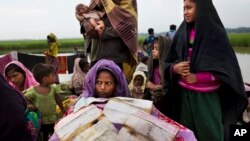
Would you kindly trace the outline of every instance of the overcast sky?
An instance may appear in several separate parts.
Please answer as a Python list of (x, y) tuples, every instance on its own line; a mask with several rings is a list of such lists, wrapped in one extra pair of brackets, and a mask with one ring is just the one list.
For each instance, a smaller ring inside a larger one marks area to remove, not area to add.
[[(53, 32), (60, 38), (82, 37), (79, 32), (79, 24), (74, 15), (75, 4), (82, 3), (89, 4), (89, 0), (0, 0), (0, 40), (11, 39), (44, 39), (48, 33)], [(163, 32), (168, 31), (169, 25), (174, 23), (178, 26), (183, 20), (183, 0), (137, 0), (138, 8), (138, 28), (140, 33), (147, 32), (148, 27), (153, 27), (156, 32)], [(218, 13), (225, 27), (233, 28), (240, 27), (250, 27), (250, 0), (213, 0)]]

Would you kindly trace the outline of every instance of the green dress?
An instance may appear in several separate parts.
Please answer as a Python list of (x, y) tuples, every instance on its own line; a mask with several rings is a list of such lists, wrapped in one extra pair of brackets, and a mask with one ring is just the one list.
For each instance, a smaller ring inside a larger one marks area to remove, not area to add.
[(41, 94), (36, 91), (34, 87), (32, 87), (28, 89), (23, 93), (25, 93), (25, 97), (35, 105), (40, 112), (42, 117), (42, 124), (51, 124), (55, 123), (57, 119), (56, 106), (57, 104), (55, 98), (55, 94), (58, 93), (59, 93), (60, 88), (56, 86), (58, 85), (53, 84), (52, 86), (51, 84), (51, 89), (49, 93), (47, 94)]

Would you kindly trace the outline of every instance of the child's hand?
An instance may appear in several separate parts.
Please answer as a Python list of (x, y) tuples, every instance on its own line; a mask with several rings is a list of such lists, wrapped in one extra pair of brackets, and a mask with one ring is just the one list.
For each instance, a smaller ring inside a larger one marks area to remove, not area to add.
[(30, 111), (35, 111), (36, 110), (36, 106), (32, 104), (28, 104), (27, 107)]
[(97, 27), (96, 25), (95, 29), (98, 33), (100, 35), (103, 33), (105, 26), (104, 22), (101, 20), (97, 22)]
[(49, 54), (47, 53), (49, 52), (45, 51), (42, 53), (47, 56)]

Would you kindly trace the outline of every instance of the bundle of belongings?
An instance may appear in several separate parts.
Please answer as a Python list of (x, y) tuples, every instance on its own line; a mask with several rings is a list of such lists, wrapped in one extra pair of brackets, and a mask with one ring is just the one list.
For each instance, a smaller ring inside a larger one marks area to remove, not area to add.
[(99, 99), (91, 97), (89, 98), (83, 98), (79, 99), (74, 108), (74, 112), (68, 115), (58, 122), (55, 126), (55, 131), (54, 136), (57, 136), (57, 139), (52, 137), (50, 140), (57, 140), (64, 141), (75, 140), (94, 141), (92, 140), (105, 141), (170, 141), (182, 139), (183, 140), (196, 140), (192, 131), (191, 131), (168, 118), (164, 120), (153, 114), (153, 112), (155, 109), (151, 101), (139, 99), (128, 98), (120, 97), (116, 97), (109, 99)]

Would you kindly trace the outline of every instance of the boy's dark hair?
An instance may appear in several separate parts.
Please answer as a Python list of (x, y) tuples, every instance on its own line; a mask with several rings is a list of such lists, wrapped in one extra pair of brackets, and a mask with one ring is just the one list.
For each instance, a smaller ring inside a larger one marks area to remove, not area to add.
[(40, 64), (36, 64), (33, 68), (32, 71), (33, 75), (37, 82), (41, 83), (43, 78), (47, 76), (52, 73), (56, 73), (55, 72), (54, 68), (50, 65), (42, 63), (38, 63)]
[(176, 25), (172, 24), (171, 26), (170, 24), (170, 30), (176, 30)]
[(25, 71), (17, 65), (15, 64), (12, 64), (8, 65), (5, 69), (5, 73), (4, 71), (6, 77), (7, 75), (7, 73), (11, 71), (18, 72), (22, 73), (25, 77), (26, 76), (25, 73)]
[(149, 28), (148, 30), (148, 34), (150, 34), (154, 33), (154, 29), (153, 28)]
[(82, 58), (81, 60), (80, 58), (79, 65), (80, 69), (81, 67), (81, 71), (83, 69), (84, 65), (89, 64), (87, 60)]

